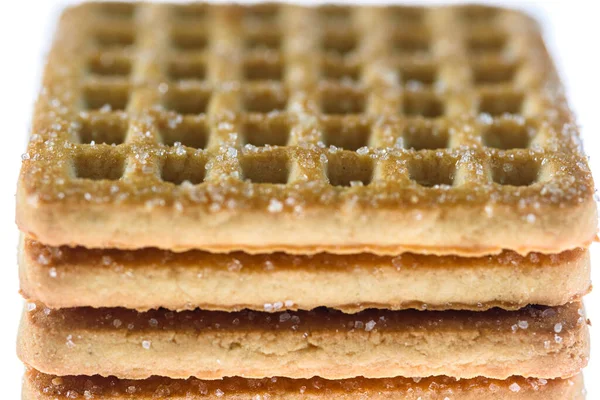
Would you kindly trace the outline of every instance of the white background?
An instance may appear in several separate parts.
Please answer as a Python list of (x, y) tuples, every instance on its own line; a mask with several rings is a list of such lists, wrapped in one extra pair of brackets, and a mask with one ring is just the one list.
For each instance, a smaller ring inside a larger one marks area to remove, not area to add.
[[(3, 384), (4, 399), (18, 399), (23, 368), (15, 355), (15, 338), (23, 300), (18, 296), (18, 281), (16, 259), (17, 229), (14, 223), (15, 191), (20, 162), (20, 156), (24, 151), (32, 107), (38, 88), (44, 57), (50, 43), (53, 27), (61, 7), (70, 2), (46, 0), (35, 1), (1, 0), (0, 5), (0, 140), (0, 174), (3, 180), (0, 192), (0, 289), (0, 368)], [(596, 0), (566, 1), (497, 1), (492, 3), (524, 8), (533, 13), (542, 21), (548, 43), (567, 87), (571, 104), (577, 114), (595, 177), (600, 183), (600, 64), (597, 59), (600, 46), (600, 22)], [(592, 341), (592, 355), (590, 363), (585, 372), (589, 400), (600, 400), (600, 327), (591, 327)], [(589, 319), (600, 325), (600, 290), (586, 297), (586, 305)], [(600, 263), (600, 244), (592, 247), (593, 263)], [(593, 265), (592, 279), (598, 282), (600, 274)]]

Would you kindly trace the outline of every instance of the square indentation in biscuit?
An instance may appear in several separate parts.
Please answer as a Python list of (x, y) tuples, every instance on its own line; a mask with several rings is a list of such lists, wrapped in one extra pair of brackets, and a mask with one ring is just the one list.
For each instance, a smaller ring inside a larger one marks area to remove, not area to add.
[(247, 21), (251, 24), (259, 25), (266, 24), (274, 24), (277, 20), (279, 16), (280, 10), (279, 5), (272, 3), (265, 3), (261, 4), (257, 4), (248, 6), (244, 9), (245, 14), (244, 16)]
[(468, 5), (463, 7), (459, 10), (461, 15), (462, 19), (469, 23), (490, 23), (497, 17), (498, 13), (498, 9), (493, 7), (481, 5)]
[(343, 31), (335, 31), (331, 30), (326, 32), (325, 33), (322, 40), (323, 51), (329, 52), (344, 56), (352, 52), (357, 48), (358, 42), (357, 36), (353, 32)]
[(76, 178), (92, 180), (117, 180), (122, 177), (124, 170), (125, 158), (121, 153), (111, 150), (93, 150), (89, 149), (80, 149), (73, 159), (73, 165)]
[(391, 43), (393, 51), (401, 55), (409, 56), (428, 53), (430, 50), (430, 40), (429, 35), (424, 32), (412, 32), (400, 31), (393, 34)]
[(190, 59), (178, 59), (170, 62), (167, 67), (167, 73), (169, 78), (174, 81), (183, 80), (190, 80), (201, 81), (206, 79), (206, 64), (204, 58), (192, 58)]
[(527, 157), (514, 157), (513, 159), (503, 158), (494, 159), (492, 162), (492, 177), (494, 182), (501, 185), (516, 186), (528, 186), (534, 183), (538, 180), (540, 166), (538, 162)]
[(332, 59), (328, 58), (322, 63), (322, 77), (328, 80), (354, 83), (360, 80), (361, 68), (359, 64), (347, 64), (336, 58)]
[(173, 5), (173, 14), (177, 19), (193, 21), (201, 20), (205, 18), (207, 14), (207, 5), (202, 3), (192, 3), (188, 4)]
[(289, 176), (289, 160), (286, 152), (272, 150), (270, 151), (263, 151), (255, 153), (250, 153), (241, 157), (240, 162), (242, 169), (242, 175), (244, 180), (255, 183), (286, 184)]
[(84, 87), (83, 94), (84, 108), (90, 110), (99, 110), (108, 111), (125, 110), (128, 104), (130, 96), (129, 89), (127, 86), (121, 85), (95, 85), (95, 86)]
[(179, 30), (175, 29), (171, 34), (171, 40), (174, 48), (181, 51), (201, 51), (205, 49), (208, 45), (208, 38), (205, 32), (194, 30)]
[(115, 56), (107, 54), (101, 54), (90, 58), (88, 65), (88, 71), (93, 75), (108, 77), (126, 77), (130, 75), (132, 66), (131, 61), (128, 57), (119, 56)]
[(81, 127), (78, 133), (79, 142), (85, 144), (99, 144), (118, 145), (124, 142), (126, 137), (129, 123), (127, 119), (116, 117), (107, 117), (105, 118), (97, 117), (86, 119), (81, 123)]
[(433, 93), (431, 92), (405, 92), (402, 101), (402, 106), (403, 114), (409, 116), (420, 116), (426, 118), (436, 118), (442, 116), (445, 111), (445, 105), (442, 99)]
[(348, 88), (330, 88), (321, 92), (321, 109), (324, 114), (334, 115), (355, 114), (364, 114), (366, 107), (366, 94), (361, 91)]
[(449, 143), (449, 134), (448, 129), (437, 124), (426, 121), (416, 121), (412, 122), (409, 122), (403, 127), (402, 136), (404, 148), (418, 151), (421, 150), (434, 150), (447, 148)]
[(244, 144), (260, 147), (269, 146), (286, 146), (288, 143), (290, 135), (290, 128), (287, 122), (282, 119), (261, 119), (257, 120), (249, 120), (244, 122), (242, 126), (242, 135)]
[(211, 92), (206, 90), (194, 89), (171, 88), (163, 97), (162, 104), (165, 109), (184, 115), (198, 115), (207, 113), (211, 97)]
[(536, 133), (536, 129), (531, 125), (510, 119), (504, 119), (502, 120), (496, 120), (491, 124), (483, 127), (482, 142), (484, 146), (503, 150), (518, 149), (527, 149)]
[(159, 125), (159, 132), (162, 143), (168, 146), (179, 146), (179, 145), (196, 149), (204, 149), (207, 147), (209, 135), (209, 131), (204, 120), (192, 117), (192, 118), (187, 117), (182, 119), (180, 123), (176, 124), (169, 123), (169, 121), (162, 121)]
[(287, 96), (283, 90), (249, 90), (244, 93), (243, 100), (243, 109), (252, 113), (268, 113), (284, 111), (287, 105)]
[(323, 20), (325, 25), (330, 25), (334, 24), (341, 25), (350, 25), (352, 21), (351, 20), (351, 8), (346, 6), (336, 5), (325, 5), (318, 8), (319, 15)]
[(491, 63), (477, 63), (472, 66), (473, 76), (473, 80), (476, 85), (499, 84), (509, 84), (514, 81), (517, 71), (517, 65), (513, 63)]
[(479, 112), (491, 115), (492, 116), (500, 116), (506, 114), (521, 114), (523, 106), (524, 98), (523, 93), (513, 92), (501, 92), (497, 93), (489, 92), (481, 95), (479, 103)]
[(389, 14), (392, 19), (395, 23), (404, 24), (414, 25), (423, 24), (425, 15), (425, 9), (421, 7), (407, 6), (393, 6), (389, 8)]
[(419, 157), (412, 159), (408, 162), (408, 172), (411, 180), (424, 187), (429, 187), (452, 186), (454, 180), (456, 169), (456, 160), (446, 157), (439, 157), (434, 151), (423, 153), (418, 153)]
[(283, 78), (283, 64), (278, 60), (268, 60), (260, 58), (256, 59), (253, 58), (245, 60), (243, 68), (244, 79), (248, 81), (281, 81)]
[(431, 63), (425, 64), (409, 64), (400, 66), (399, 71), (401, 79), (406, 85), (424, 85), (426, 86), (434, 84), (438, 78), (438, 70), (436, 65)]
[(194, 155), (187, 152), (176, 152), (167, 154), (162, 161), (161, 170), (161, 178), (163, 181), (172, 183), (176, 185), (180, 185), (184, 182), (188, 182), (195, 185), (203, 182), (206, 174), (206, 161), (204, 157)]
[(281, 35), (277, 32), (262, 32), (258, 33), (250, 34), (245, 38), (245, 45), (248, 50), (279, 50), (281, 46), (282, 40)]
[(373, 161), (371, 157), (363, 155), (359, 155), (353, 152), (337, 152), (328, 155), (327, 170), (327, 176), (331, 185), (336, 186), (365, 186), (370, 184), (373, 178)]
[(135, 41), (135, 36), (133, 28), (129, 26), (125, 27), (115, 27), (98, 30), (95, 34), (94, 39), (97, 45), (103, 48), (120, 48), (132, 46)]
[(105, 2), (100, 4), (99, 10), (102, 16), (111, 18), (120, 19), (132, 19), (134, 15), (137, 6), (133, 3), (119, 2)]
[(476, 54), (485, 54), (502, 53), (506, 47), (508, 40), (507, 36), (504, 32), (498, 31), (492, 31), (490, 32), (475, 32), (468, 37), (467, 46), (469, 52)]
[(323, 143), (327, 146), (334, 146), (346, 150), (355, 151), (369, 145), (369, 141), (371, 133), (371, 127), (369, 123), (364, 121), (358, 121), (355, 119), (337, 118), (324, 121), (322, 125), (323, 133)]

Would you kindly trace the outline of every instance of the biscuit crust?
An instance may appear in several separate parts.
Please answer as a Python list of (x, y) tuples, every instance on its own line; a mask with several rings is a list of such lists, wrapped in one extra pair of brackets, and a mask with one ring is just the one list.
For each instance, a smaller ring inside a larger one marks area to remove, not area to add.
[(72, 376), (60, 377), (47, 375), (29, 368), (23, 383), (23, 400), (69, 400), (75, 394), (82, 398), (87, 393), (97, 399), (126, 400), (133, 395), (140, 400), (150, 400), (158, 397), (170, 400), (225, 399), (231, 400), (264, 399), (310, 400), (329, 399), (353, 400), (366, 399), (443, 400), (451, 396), (465, 400), (581, 400), (585, 398), (581, 373), (571, 378), (547, 380), (543, 379), (513, 377), (503, 380), (480, 378), (461, 380), (446, 377), (369, 379), (357, 378), (333, 381), (316, 377), (309, 379), (269, 378), (261, 379), (227, 378), (211, 381), (194, 379), (178, 380), (160, 377), (154, 377), (143, 380), (123, 380), (112, 377), (104, 378), (97, 376)]
[(177, 253), (156, 249), (145, 249), (132, 251), (45, 246), (30, 239), (22, 238), (19, 253), (21, 292), (27, 298), (42, 302), (50, 308), (91, 307), (124, 307), (141, 311), (163, 307), (172, 310), (195, 309), (234, 311), (245, 309), (263, 310), (310, 309), (323, 306), (349, 312), (356, 312), (367, 308), (439, 310), (462, 309), (481, 311), (494, 307), (513, 310), (532, 304), (556, 306), (577, 300), (591, 289), (589, 254), (587, 250), (579, 249), (552, 255), (533, 253), (525, 257), (509, 251), (493, 256), (480, 257), (432, 256), (405, 253), (399, 256), (317, 254), (313, 256), (297, 256), (280, 253), (265, 255), (249, 255), (244, 253), (218, 254), (196, 251)]
[(348, 314), (326, 309), (310, 311), (268, 313), (247, 311), (234, 313), (195, 310), (178, 312), (160, 310), (141, 313), (120, 308), (104, 309), (80, 308), (51, 310), (38, 303), (29, 303), (24, 311), (18, 342), (18, 354), (23, 362), (42, 372), (57, 375), (98, 375), (142, 380), (153, 375), (181, 378), (219, 379), (224, 376), (309, 378), (316, 375), (326, 379), (342, 379), (360, 376), (372, 378), (443, 375), (467, 379), (479, 376), (502, 379), (515, 375), (548, 379), (575, 376), (587, 363), (589, 352), (589, 337), (581, 302), (554, 308), (532, 306), (519, 311), (490, 310), (482, 312), (459, 311), (367, 310), (357, 314)]
[(589, 245), (598, 231), (594, 187), (573, 116), (564, 98), (562, 86), (535, 22), (519, 12), (494, 8), (473, 12), (471, 7), (418, 8), (412, 29), (399, 31), (396, 16), (404, 13), (401, 7), (349, 7), (340, 12), (286, 5), (208, 5), (196, 14), (206, 23), (186, 24), (176, 5), (141, 3), (117, 19), (106, 5), (91, 3), (68, 9), (60, 21), (35, 110), (31, 140), (22, 165), (17, 194), (17, 222), (22, 232), (46, 244), (129, 249), (155, 247), (178, 251), (196, 248), (214, 252), (360, 253), (393, 254), (404, 252), (479, 256), (503, 251), (555, 253)]

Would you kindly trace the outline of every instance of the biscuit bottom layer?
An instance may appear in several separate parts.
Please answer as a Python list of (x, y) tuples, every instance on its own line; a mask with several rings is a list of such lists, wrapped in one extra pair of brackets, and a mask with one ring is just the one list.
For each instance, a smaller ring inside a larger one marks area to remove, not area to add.
[(533, 378), (511, 377), (505, 380), (497, 380), (479, 377), (474, 379), (458, 380), (444, 376), (424, 378), (405, 378), (401, 377), (381, 379), (356, 378), (340, 380), (328, 380), (317, 377), (306, 379), (273, 378), (251, 379), (235, 377), (209, 381), (190, 378), (185, 380), (154, 377), (142, 380), (132, 380), (94, 376), (68, 376), (60, 377), (44, 374), (32, 369), (27, 370), (23, 385), (23, 400), (101, 399), (120, 400), (135, 398), (139, 400), (152, 399), (189, 400), (197, 399), (258, 400), (291, 399), (365, 399), (446, 400), (451, 399), (474, 400), (555, 400), (584, 400), (585, 394), (581, 373), (571, 378), (546, 380)]

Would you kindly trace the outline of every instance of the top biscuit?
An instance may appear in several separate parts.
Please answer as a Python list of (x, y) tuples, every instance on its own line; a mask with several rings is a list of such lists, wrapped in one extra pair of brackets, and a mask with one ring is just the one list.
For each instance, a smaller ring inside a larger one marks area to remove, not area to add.
[(21, 230), (44, 244), (129, 249), (148, 247), (181, 250), (311, 253), (319, 252), (392, 254), (404, 251), (472, 256), (509, 251), (553, 253), (588, 245), (596, 234), (596, 211), (591, 174), (578, 137), (578, 129), (564, 96), (562, 85), (534, 20), (516, 11), (479, 6), (419, 7), (358, 7), (326, 6), (311, 8), (279, 4), (241, 5), (89, 3), (68, 9), (60, 20), (34, 115), (31, 139), (25, 154), (17, 193), (17, 221)]

